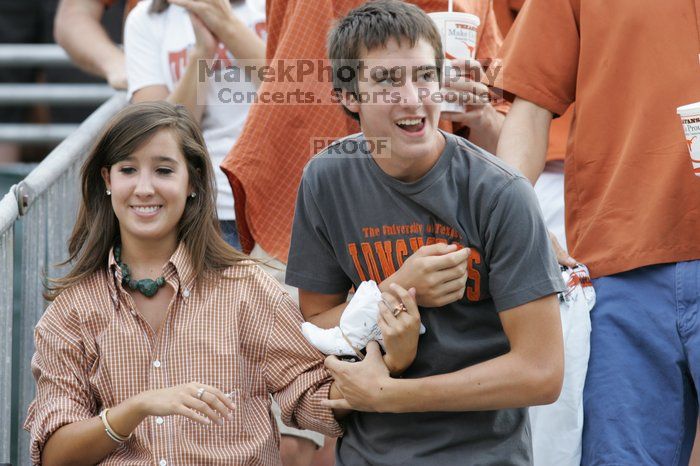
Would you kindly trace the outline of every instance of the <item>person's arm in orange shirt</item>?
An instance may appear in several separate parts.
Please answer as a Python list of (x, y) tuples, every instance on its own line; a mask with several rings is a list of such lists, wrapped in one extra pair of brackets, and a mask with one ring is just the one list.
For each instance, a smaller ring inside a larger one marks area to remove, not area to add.
[[(496, 155), (510, 165), (517, 169), (530, 180), (534, 187), (545, 166), (549, 135), (549, 128), (553, 116), (550, 111), (531, 102), (520, 98), (516, 98), (504, 122), (497, 148)], [(576, 260), (571, 257), (561, 246), (554, 235), (550, 232), (549, 237), (560, 264), (572, 267), (576, 266)]]
[(516, 98), (503, 126), (495, 155), (517, 169), (530, 180), (534, 186), (544, 168), (549, 135), (549, 127), (553, 116), (550, 111), (526, 100)]

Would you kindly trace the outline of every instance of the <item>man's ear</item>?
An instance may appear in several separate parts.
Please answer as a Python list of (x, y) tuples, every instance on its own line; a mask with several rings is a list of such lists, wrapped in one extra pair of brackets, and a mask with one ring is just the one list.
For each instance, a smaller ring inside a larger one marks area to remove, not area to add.
[(111, 190), (110, 175), (109, 169), (107, 167), (103, 167), (100, 172), (103, 179), (105, 183), (106, 187), (107, 190)]
[(345, 90), (338, 93), (341, 98), (341, 102), (349, 111), (357, 114), (360, 110), (360, 104), (355, 93), (350, 91)]

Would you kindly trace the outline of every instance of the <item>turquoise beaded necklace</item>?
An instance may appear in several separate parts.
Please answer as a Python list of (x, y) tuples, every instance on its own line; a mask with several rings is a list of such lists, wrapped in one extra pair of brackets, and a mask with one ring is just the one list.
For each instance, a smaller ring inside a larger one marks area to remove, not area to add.
[(135, 280), (131, 277), (129, 268), (126, 263), (121, 262), (121, 246), (114, 246), (114, 258), (121, 270), (122, 276), (122, 286), (127, 287), (133, 291), (138, 291), (149, 298), (155, 295), (160, 288), (164, 286), (165, 282), (164, 276), (161, 276), (154, 280), (150, 279)]

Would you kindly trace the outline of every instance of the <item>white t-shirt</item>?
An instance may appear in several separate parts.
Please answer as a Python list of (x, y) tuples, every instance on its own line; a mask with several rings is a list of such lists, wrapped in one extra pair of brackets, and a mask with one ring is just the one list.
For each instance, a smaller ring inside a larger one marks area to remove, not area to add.
[[(129, 101), (136, 90), (153, 85), (164, 85), (171, 92), (184, 72), (187, 62), (187, 50), (195, 44), (195, 36), (188, 12), (179, 6), (171, 5), (163, 13), (148, 13), (152, 0), (145, 0), (138, 3), (128, 16), (125, 27), (125, 50)], [(217, 70), (209, 80), (206, 92), (206, 106), (201, 122), (202, 131), (215, 171), (217, 187), (217, 211), (220, 220), (231, 220), (235, 218), (233, 195), (228, 180), (219, 166), (241, 133), (252, 99), (244, 99), (243, 103), (223, 103), (231, 98), (231, 90), (246, 96), (256, 92), (255, 85), (242, 79), (221, 79), (226, 75), (232, 76), (231, 70), (238, 67), (234, 56), (220, 44), (220, 52), (216, 57), (229, 59), (221, 61), (227, 69)], [(233, 3), (232, 9), (238, 18), (264, 38), (265, 22), (264, 0), (246, 0)], [(224, 99), (219, 99), (220, 91)]]

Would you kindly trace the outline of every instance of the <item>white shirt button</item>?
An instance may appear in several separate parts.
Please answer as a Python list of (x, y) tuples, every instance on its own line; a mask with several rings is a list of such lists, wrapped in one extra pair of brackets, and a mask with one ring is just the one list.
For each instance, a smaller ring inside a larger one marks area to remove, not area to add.
[(157, 368), (161, 367), (161, 362), (158, 360), (154, 360), (153, 362), (153, 366)]
[(159, 462), (159, 466), (167, 466), (167, 461), (165, 459), (161, 459)]
[(158, 425), (162, 425), (164, 423), (164, 419), (162, 417), (158, 417), (156, 418), (156, 422)]
[(189, 289), (185, 288), (182, 293), (183, 297), (188, 298), (190, 296), (190, 292)]
[(136, 309), (131, 309), (130, 312), (133, 316), (136, 316), (137, 314), (138, 313), (134, 310)]

